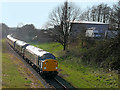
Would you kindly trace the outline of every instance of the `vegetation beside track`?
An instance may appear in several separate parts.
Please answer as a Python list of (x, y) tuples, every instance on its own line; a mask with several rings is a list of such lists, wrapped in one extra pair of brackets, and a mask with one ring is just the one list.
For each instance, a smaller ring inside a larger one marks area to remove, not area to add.
[(7, 46), (6, 44), (6, 40), (2, 40), (2, 88), (41, 88), (45, 87), (41, 84), (40, 80), (39, 82), (35, 76), (33, 76), (33, 75), (24, 65), (22, 61), (21, 61), (11, 53), (8, 51), (6, 50), (8, 50), (6, 46)]
[[(54, 42), (50, 42), (52, 43), (48, 43), (38, 44), (39, 43), (33, 44), (33, 45), (43, 49), (52, 53), (56, 56), (57, 56), (57, 59), (59, 63), (59, 75), (63, 77), (63, 78), (69, 82), (74, 86), (78, 88), (118, 88), (118, 75), (114, 72), (116, 71), (109, 71), (105, 69), (98, 67), (95, 64), (93, 65), (88, 64), (84, 62), (80, 59), (80, 56), (76, 55), (74, 55), (75, 53), (78, 54), (77, 50), (72, 54), (69, 53), (71, 52), (66, 52), (62, 50), (62, 46), (58, 43)], [(79, 52), (84, 52), (87, 50), (83, 48), (81, 48), (80, 47)]]

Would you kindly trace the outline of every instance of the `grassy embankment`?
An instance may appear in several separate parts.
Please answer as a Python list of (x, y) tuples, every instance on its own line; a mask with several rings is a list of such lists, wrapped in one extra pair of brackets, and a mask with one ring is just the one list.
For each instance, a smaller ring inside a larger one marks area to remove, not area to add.
[(38, 88), (43, 87), (43, 86), (40, 81), (38, 81), (36, 77), (34, 77), (32, 73), (25, 67), (22, 61), (21, 61), (11, 53), (8, 51), (7, 50), (6, 44), (5, 40), (2, 40), (2, 51), (3, 49), (2, 54), (2, 88), (32, 88), (30, 87), (34, 88)]
[(43, 49), (52, 53), (56, 56), (59, 63), (59, 70), (60, 68), (59, 75), (60, 75), (66, 80), (72, 84), (74, 86), (78, 88), (118, 88), (118, 75), (112, 71), (107, 71), (102, 68), (98, 68), (96, 65), (92, 66), (94, 65), (89, 65), (81, 61), (80, 56), (76, 55), (77, 56), (73, 55), (75, 53), (77, 53), (75, 54), (86, 51), (86, 49), (79, 48), (79, 52), (75, 52), (73, 54), (71, 54), (67, 55), (65, 54), (67, 53), (62, 50), (62, 46), (58, 43), (54, 43), (50, 42), (52, 43), (35, 44), (33, 44), (33, 45)]

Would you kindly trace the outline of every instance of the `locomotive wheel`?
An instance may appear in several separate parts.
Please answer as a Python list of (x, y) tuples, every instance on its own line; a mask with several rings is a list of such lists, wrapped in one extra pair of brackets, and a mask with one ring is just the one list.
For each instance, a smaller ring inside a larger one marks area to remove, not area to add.
[(38, 68), (37, 67), (37, 72), (40, 73), (40, 69)]
[(23, 57), (22, 55), (23, 59), (25, 59), (23, 54)]
[(33, 69), (37, 70), (36, 69), (36, 66), (34, 65), (33, 64)]

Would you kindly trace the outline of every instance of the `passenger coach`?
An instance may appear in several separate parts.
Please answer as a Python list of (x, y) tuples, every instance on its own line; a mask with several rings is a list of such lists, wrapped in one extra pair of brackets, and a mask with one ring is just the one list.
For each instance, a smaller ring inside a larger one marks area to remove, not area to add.
[(15, 46), (16, 51), (23, 56), (24, 56), (24, 52), (26, 48), (29, 44), (23, 41), (19, 40), (17, 40)]
[(7, 35), (7, 41), (9, 45), (13, 48), (15, 48), (15, 44), (17, 40), (18, 39), (16, 39), (12, 37), (10, 36), (12, 35)]

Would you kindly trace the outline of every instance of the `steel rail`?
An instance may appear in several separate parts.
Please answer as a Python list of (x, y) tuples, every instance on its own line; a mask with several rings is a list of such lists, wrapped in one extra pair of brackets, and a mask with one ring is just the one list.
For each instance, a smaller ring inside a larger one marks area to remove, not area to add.
[(69, 88), (68, 88), (58, 80), (55, 78), (54, 80), (61, 85), (64, 89), (69, 90)]

